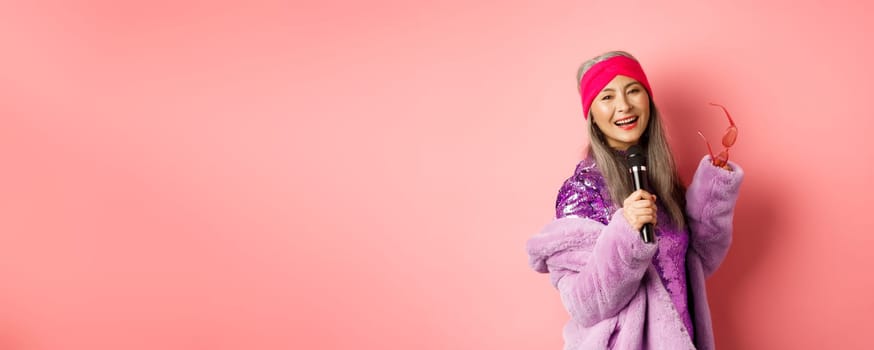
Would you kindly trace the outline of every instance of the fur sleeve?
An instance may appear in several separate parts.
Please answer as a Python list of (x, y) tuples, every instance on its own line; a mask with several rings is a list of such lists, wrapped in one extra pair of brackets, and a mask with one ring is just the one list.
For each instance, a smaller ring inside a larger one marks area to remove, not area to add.
[(613, 215), (610, 221), (605, 225), (590, 219), (578, 217), (566, 217), (555, 220), (528, 241), (527, 248), (532, 268), (540, 272), (548, 272), (554, 285), (560, 292), (563, 303), (570, 314), (585, 326), (589, 326), (616, 315), (623, 309), (636, 292), (657, 248), (657, 244), (645, 244), (623, 216), (620, 208)]
[(727, 254), (732, 238), (732, 224), (734, 209), (738, 194), (740, 185), (744, 176), (743, 169), (735, 163), (730, 162), (731, 171), (716, 167), (712, 165), (709, 156), (705, 156), (700, 163), (686, 194), (686, 200), (687, 218), (691, 234), (691, 246), (701, 258), (705, 276), (711, 275), (719, 266)]

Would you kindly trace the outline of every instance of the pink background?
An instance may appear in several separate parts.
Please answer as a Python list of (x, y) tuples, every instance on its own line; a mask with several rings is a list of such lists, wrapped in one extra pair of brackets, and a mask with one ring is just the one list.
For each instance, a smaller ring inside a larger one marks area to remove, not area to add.
[(735, 243), (724, 265), (708, 283), (718, 346), (723, 349), (867, 349), (874, 346), (870, 331), (874, 286), (871, 258), (872, 90), (872, 4), (811, 1), (679, 1), (657, 4), (652, 1), (429, 1), (310, 2), (256, 1), (222, 2), (85, 0), (0, 3), (0, 160), (0, 349), (559, 349), (566, 314), (547, 278), (528, 269), (524, 242), (552, 218), (556, 189), (573, 170), (585, 140), (574, 76), (579, 62), (609, 49), (626, 49), (643, 61), (664, 116), (686, 181), (705, 149), (695, 133), (699, 129), (715, 140), (727, 125), (720, 112), (705, 102), (721, 102), (730, 108), (741, 130), (732, 157), (748, 171), (736, 212)]

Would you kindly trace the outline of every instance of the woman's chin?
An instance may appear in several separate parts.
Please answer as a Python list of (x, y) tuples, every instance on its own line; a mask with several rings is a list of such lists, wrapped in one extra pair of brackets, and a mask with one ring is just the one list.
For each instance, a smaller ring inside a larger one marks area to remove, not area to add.
[(626, 150), (629, 147), (638, 143), (640, 139), (640, 135), (628, 135), (626, 137), (622, 137), (614, 139), (611, 143), (610, 141), (611, 147), (622, 150)]

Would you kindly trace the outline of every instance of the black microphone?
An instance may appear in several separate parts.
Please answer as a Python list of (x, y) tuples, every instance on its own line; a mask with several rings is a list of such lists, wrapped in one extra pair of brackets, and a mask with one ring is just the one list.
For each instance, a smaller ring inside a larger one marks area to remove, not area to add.
[[(646, 164), (647, 160), (642, 148), (638, 145), (633, 145), (627, 149), (627, 161), (633, 184), (635, 190), (644, 190), (648, 192), (650, 191), (648, 181)], [(654, 237), (652, 223), (645, 223), (640, 231), (642, 240), (646, 243), (654, 243)]]

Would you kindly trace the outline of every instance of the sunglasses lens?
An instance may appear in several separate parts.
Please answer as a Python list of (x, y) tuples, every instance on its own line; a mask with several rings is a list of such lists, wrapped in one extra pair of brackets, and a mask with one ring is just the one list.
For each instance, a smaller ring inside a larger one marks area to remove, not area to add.
[(738, 131), (736, 127), (730, 127), (726, 132), (724, 136), (723, 137), (722, 142), (725, 147), (732, 147), (735, 142), (737, 137)]

